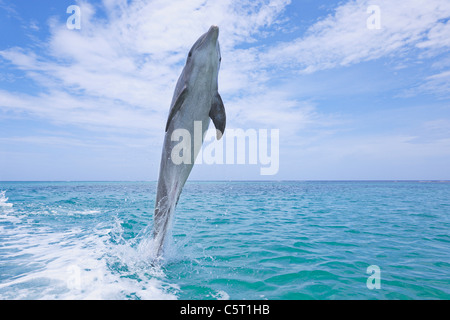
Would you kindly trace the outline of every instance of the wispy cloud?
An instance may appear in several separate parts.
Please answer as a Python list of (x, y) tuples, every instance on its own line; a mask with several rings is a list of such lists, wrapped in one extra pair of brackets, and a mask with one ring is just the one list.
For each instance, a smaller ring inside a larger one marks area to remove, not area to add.
[[(86, 2), (78, 2), (82, 10), (83, 23), (80, 31), (69, 30), (62, 24), (50, 19), (51, 35), (46, 45), (46, 51), (41, 55), (28, 48), (14, 48), (0, 51), (0, 56), (43, 86), (46, 92), (32, 97), (21, 94), (17, 95), (14, 106), (53, 119), (80, 125), (84, 123), (122, 127), (128, 125), (160, 129), (168, 108), (175, 82), (181, 70), (187, 51), (197, 37), (213, 23), (221, 26), (221, 43), (224, 58), (220, 78), (220, 89), (229, 98), (242, 122), (259, 118), (262, 125), (269, 125), (270, 119), (305, 122), (311, 105), (304, 109), (305, 103), (280, 92), (267, 94), (271, 87), (270, 73), (289, 64), (304, 72), (309, 72), (349, 65), (390, 55), (412, 47), (430, 52), (449, 46), (447, 34), (448, 22), (441, 21), (450, 16), (450, 4), (444, 0), (396, 2), (381, 0), (377, 2), (381, 12), (381, 30), (367, 29), (369, 1), (351, 1), (337, 7), (333, 13), (311, 26), (303, 37), (269, 47), (255, 45), (247, 49), (236, 49), (237, 44), (254, 42), (254, 37), (266, 28), (277, 23), (289, 2), (285, 0), (259, 1), (237, 1), (227, 0), (208, 2), (198, 0), (184, 1), (143, 1), (105, 0), (97, 7)], [(12, 108), (8, 94), (3, 92), (1, 98), (3, 108)], [(65, 117), (60, 117), (60, 109), (71, 104), (78, 107), (69, 109)], [(428, 78), (429, 86), (436, 87), (441, 82)], [(105, 11), (106, 17), (97, 18), (96, 9)], [(32, 108), (30, 104), (41, 106)]]
[(392, 55), (401, 55), (404, 50), (413, 48), (428, 49), (428, 53), (433, 50), (448, 48), (450, 44), (448, 37), (449, 21), (442, 22), (442, 19), (450, 19), (450, 2), (443, 0), (430, 0), (396, 1), (382, 0), (376, 1), (376, 5), (379, 9), (380, 29), (368, 28), (367, 23), (372, 14), (366, 10), (375, 2), (362, 0), (360, 1), (350, 1), (336, 8), (335, 12), (311, 26), (304, 36), (289, 42), (282, 43), (267, 50), (267, 52), (261, 55), (261, 60), (273, 64), (286, 63), (295, 64), (301, 72), (309, 72), (349, 65)]
[(426, 81), (418, 89), (429, 93), (434, 94), (441, 98), (450, 98), (450, 70), (448, 70), (426, 77)]
[[(232, 95), (238, 93), (244, 88), (247, 93), (255, 90), (264, 83), (253, 61), (245, 61), (245, 56), (252, 60), (252, 55), (244, 51), (235, 51), (234, 46), (242, 42), (252, 41), (252, 37), (258, 30), (274, 23), (289, 1), (216, 1), (212, 2), (196, 1), (135, 1), (130, 4), (121, 0), (103, 1), (102, 9), (81, 1), (82, 27), (79, 31), (70, 30), (54, 19), (49, 20), (51, 35), (46, 44), (44, 53), (38, 53), (29, 48), (13, 48), (0, 51), (0, 56), (42, 86), (42, 93), (35, 96), (19, 93), (0, 92), (1, 107), (26, 111), (51, 120), (78, 125), (91, 125), (139, 128), (145, 127), (159, 129), (167, 112), (174, 86), (189, 48), (199, 35), (205, 32), (211, 23), (221, 25), (221, 42), (224, 58), (223, 73), (225, 78), (221, 81), (225, 94)], [(107, 18), (97, 18), (96, 10), (105, 10)], [(232, 58), (235, 52), (241, 59)]]

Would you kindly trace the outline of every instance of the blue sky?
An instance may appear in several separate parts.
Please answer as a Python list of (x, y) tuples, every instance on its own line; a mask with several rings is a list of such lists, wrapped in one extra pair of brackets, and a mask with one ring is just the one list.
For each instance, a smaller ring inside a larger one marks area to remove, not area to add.
[[(213, 24), (219, 25), (222, 56), (219, 87), (227, 112), (227, 129), (280, 129), (279, 172), (272, 176), (260, 176), (260, 164), (196, 165), (190, 178), (202, 180), (277, 180), (390, 179), (449, 180), (450, 173), (450, 4), (447, 0), (407, 1), (290, 1), (286, 0), (244, 1), (223, 0), (213, 1), (187, 0), (179, 1), (108, 0), (98, 1), (0, 1), (0, 180), (157, 180), (165, 123), (175, 84), (192, 43)], [(68, 6), (73, 4), (81, 7), (81, 30), (69, 30), (66, 25)], [(371, 5), (379, 6), (380, 29), (369, 29), (366, 22), (372, 15), (366, 9)]]

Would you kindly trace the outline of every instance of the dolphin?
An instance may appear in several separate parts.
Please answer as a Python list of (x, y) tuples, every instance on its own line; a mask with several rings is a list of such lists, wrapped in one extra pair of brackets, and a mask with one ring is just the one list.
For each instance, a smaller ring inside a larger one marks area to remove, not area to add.
[(199, 147), (194, 147), (195, 143), (191, 143), (190, 161), (172, 161), (172, 150), (180, 141), (174, 141), (173, 134), (175, 130), (182, 129), (186, 130), (194, 138), (194, 122), (201, 123), (202, 130), (200, 143), (203, 143), (203, 137), (208, 128), (211, 118), (216, 128), (216, 138), (220, 139), (224, 133), (226, 122), (226, 117), (224, 105), (218, 90), (218, 76), (221, 60), (220, 48), (218, 38), (220, 29), (214, 25), (194, 43), (189, 53), (184, 68), (177, 82), (173, 96), (165, 129), (165, 134), (162, 152), (154, 213), (153, 236), (157, 257), (162, 255), (168, 232), (171, 228), (174, 212), (183, 187), (192, 169), (199, 151)]

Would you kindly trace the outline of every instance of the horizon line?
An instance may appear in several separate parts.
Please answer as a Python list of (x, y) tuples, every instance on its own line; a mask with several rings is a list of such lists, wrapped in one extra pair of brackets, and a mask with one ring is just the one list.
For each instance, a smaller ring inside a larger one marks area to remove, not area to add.
[[(213, 180), (193, 179), (186, 182), (192, 182), (450, 182), (450, 179), (297, 179), (261, 180), (256, 180), (252, 179), (246, 180), (227, 180), (223, 179)], [(158, 182), (158, 180), (0, 180), (0, 183), (15, 182), (81, 182)]]

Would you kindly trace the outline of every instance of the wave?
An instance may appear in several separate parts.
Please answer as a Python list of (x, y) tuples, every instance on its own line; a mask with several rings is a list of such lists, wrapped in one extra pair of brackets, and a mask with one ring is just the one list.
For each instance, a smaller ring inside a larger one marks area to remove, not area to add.
[(14, 275), (0, 281), (0, 299), (138, 299), (176, 299), (177, 288), (167, 282), (163, 270), (160, 266), (144, 263), (146, 258), (141, 255), (147, 246), (135, 248), (126, 243), (120, 245), (111, 242), (111, 233), (118, 231), (101, 223), (91, 228), (85, 228), (76, 226), (63, 230), (56, 230), (47, 226), (38, 226), (26, 223), (28, 216), (18, 217), (24, 221), (17, 223), (15, 228), (5, 228), (2, 232), (4, 236), (4, 244), (10, 249), (2, 254), (2, 258), (12, 262), (17, 266), (12, 271)]
[(8, 203), (8, 198), (5, 196), (6, 192), (7, 191), (0, 191), (0, 207), (6, 208), (10, 208), (14, 206), (13, 205), (12, 203)]

